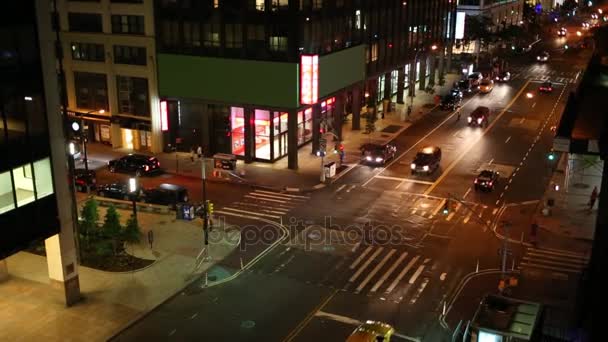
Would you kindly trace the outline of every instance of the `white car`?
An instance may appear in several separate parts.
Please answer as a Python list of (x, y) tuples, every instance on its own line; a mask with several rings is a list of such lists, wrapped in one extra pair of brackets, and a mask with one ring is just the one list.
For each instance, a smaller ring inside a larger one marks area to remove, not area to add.
[(540, 62), (547, 62), (549, 59), (549, 53), (545, 51), (536, 56), (536, 60)]

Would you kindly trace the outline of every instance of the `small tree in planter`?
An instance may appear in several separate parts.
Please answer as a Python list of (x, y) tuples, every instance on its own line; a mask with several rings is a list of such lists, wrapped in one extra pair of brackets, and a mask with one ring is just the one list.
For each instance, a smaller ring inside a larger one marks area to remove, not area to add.
[(112, 245), (112, 251), (113, 255), (117, 255), (118, 253), (122, 251), (121, 234), (122, 236), (122, 226), (120, 223), (120, 216), (113, 205), (109, 206), (105, 216), (103, 227), (102, 234)]
[(98, 222), (99, 218), (98, 205), (97, 201), (93, 199), (88, 199), (85, 203), (81, 211), (82, 220), (79, 223), (79, 234), (78, 238), (85, 243), (84, 246), (86, 249), (90, 248), (91, 240), (96, 235), (98, 228)]
[(122, 232), (122, 241), (131, 244), (135, 243), (139, 243), (141, 239), (141, 231), (137, 221), (135, 217), (132, 214)]

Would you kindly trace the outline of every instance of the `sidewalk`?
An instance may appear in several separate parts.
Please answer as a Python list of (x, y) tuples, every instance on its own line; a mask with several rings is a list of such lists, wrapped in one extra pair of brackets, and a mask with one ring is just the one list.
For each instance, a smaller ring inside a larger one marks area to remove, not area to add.
[[(172, 216), (143, 213), (137, 213), (143, 232), (142, 243), (127, 247), (127, 252), (139, 257), (156, 260), (153, 264), (141, 270), (121, 273), (106, 272), (79, 266), (79, 276), (81, 292), (84, 299), (73, 307), (66, 309), (62, 300), (62, 294), (50, 287), (46, 258), (25, 252), (18, 253), (6, 259), (10, 278), (0, 284), (0, 292), (4, 294), (0, 300), (0, 322), (1, 340), (22, 341), (38, 340), (51, 341), (104, 341), (131, 321), (160, 304), (233, 251), (238, 243), (238, 237), (217, 237), (211, 245), (210, 254), (214, 259), (210, 262), (204, 262), (198, 269), (194, 270), (195, 260), (201, 249), (203, 238), (199, 222), (176, 221)], [(148, 230), (154, 230), (154, 241), (152, 250), (147, 240)], [(129, 217), (130, 211), (119, 210), (123, 223)], [(100, 207), (100, 218), (105, 214), (105, 208)], [(218, 228), (215, 234), (223, 234)]]
[[(345, 172), (360, 162), (360, 147), (363, 143), (372, 142), (385, 143), (393, 139), (414, 123), (422, 118), (429, 112), (435, 108), (434, 96), (446, 93), (451, 87), (454, 82), (460, 78), (460, 74), (446, 74), (444, 87), (435, 86), (436, 93), (432, 95), (416, 88), (416, 95), (413, 100), (412, 113), (408, 119), (406, 112), (411, 98), (404, 97), (406, 104), (395, 104), (395, 111), (386, 113), (384, 120), (378, 112), (379, 120), (375, 123), (376, 131), (369, 134), (364, 134), (364, 129), (355, 131), (351, 129), (351, 115), (348, 122), (344, 122), (342, 142), (345, 147), (344, 165), (337, 169), (337, 174)], [(312, 145), (308, 144), (299, 149), (298, 156), (298, 170), (289, 170), (287, 156), (273, 163), (254, 162), (247, 164), (239, 160), (237, 164), (237, 171), (227, 180), (241, 183), (245, 183), (282, 190), (301, 192), (323, 187), (320, 183), (321, 162), (320, 158), (313, 154)], [(163, 169), (170, 173), (197, 178), (201, 178), (201, 160), (196, 159), (192, 162), (190, 153), (185, 152), (157, 153), (156, 155)], [(98, 144), (89, 144), (88, 155), (93, 164), (101, 167), (111, 159), (133, 152), (125, 149), (113, 149), (109, 146)], [(324, 163), (334, 162), (338, 164), (339, 156), (333, 153), (334, 142), (328, 140), (327, 145), (328, 152)], [(207, 172), (211, 173), (213, 165), (211, 159), (207, 159)], [(361, 127), (365, 128), (365, 119), (362, 114)], [(208, 180), (223, 180), (209, 175)], [(396, 96), (392, 96), (392, 102), (396, 103)], [(378, 104), (378, 110), (382, 110), (382, 104)], [(360, 113), (365, 113), (365, 107)]]

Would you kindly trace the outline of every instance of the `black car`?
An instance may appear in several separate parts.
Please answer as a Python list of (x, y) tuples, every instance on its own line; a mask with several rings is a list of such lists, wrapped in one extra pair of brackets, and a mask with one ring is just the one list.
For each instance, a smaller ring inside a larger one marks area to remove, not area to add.
[(368, 143), (360, 146), (362, 162), (369, 164), (383, 165), (390, 159), (394, 158), (397, 148), (392, 144), (380, 144)]
[(127, 185), (122, 183), (112, 183), (98, 186), (97, 191), (98, 196), (116, 199), (125, 200), (132, 200), (132, 195), (129, 191)]
[(469, 125), (476, 126), (482, 126), (487, 125), (490, 113), (490, 111), (488, 107), (482, 106), (478, 106), (469, 116), (467, 119)]
[(474, 182), (474, 187), (477, 192), (477, 190), (492, 191), (497, 184), (499, 177), (499, 172), (492, 170), (483, 170), (476, 178)]
[(473, 72), (468, 76), (468, 80), (470, 81), (472, 87), (476, 87), (479, 86), (479, 85), (483, 79), (484, 78), (481, 72)]
[(165, 184), (160, 184), (157, 188), (147, 189), (143, 190), (141, 201), (147, 203), (162, 205), (168, 205), (173, 208), (179, 203), (183, 203), (188, 202), (189, 198), (187, 189), (181, 186), (177, 185), (164, 183)]
[(458, 82), (458, 86), (459, 90), (463, 93), (471, 93), (473, 90), (474, 89), (471, 83), (468, 79), (463, 79)]
[(74, 180), (76, 191), (83, 192), (87, 192), (90, 190), (94, 190), (96, 186), (96, 175), (94, 171), (90, 170), (88, 171), (84, 169), (74, 169)]
[(552, 92), (553, 90), (553, 86), (551, 82), (549, 81), (544, 81), (539, 87), (539, 92)]
[(441, 109), (446, 110), (454, 110), (459, 107), (461, 106), (462, 98), (462, 93), (459, 89), (455, 89), (450, 92), (450, 94), (444, 96), (441, 101), (440, 105)]
[(506, 71), (501, 71), (495, 78), (495, 80), (498, 82), (507, 82), (511, 79), (511, 75), (510, 72)]
[(422, 149), (417, 153), (414, 159), (411, 164), (411, 173), (414, 174), (421, 173), (430, 174), (434, 172), (439, 168), (442, 154), (440, 148), (435, 146), (430, 146)]
[(110, 172), (118, 172), (133, 173), (137, 176), (142, 176), (142, 175), (160, 171), (160, 165), (159, 161), (155, 157), (138, 154), (129, 154), (129, 155), (113, 160), (109, 161), (108, 165)]

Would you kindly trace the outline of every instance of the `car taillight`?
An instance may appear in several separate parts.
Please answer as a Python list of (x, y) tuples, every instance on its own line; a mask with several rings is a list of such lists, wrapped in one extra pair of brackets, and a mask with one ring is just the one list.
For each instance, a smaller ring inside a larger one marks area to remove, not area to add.
[(149, 166), (147, 165), (145, 165), (145, 169), (144, 167), (145, 171), (147, 171), (149, 170)]
[(487, 185), (492, 186), (493, 182), (489, 182), (489, 184)]
[(478, 180), (476, 178), (474, 181), (474, 184), (478, 184)]
[(160, 163), (158, 160), (156, 163), (157, 167), (160, 167)]

